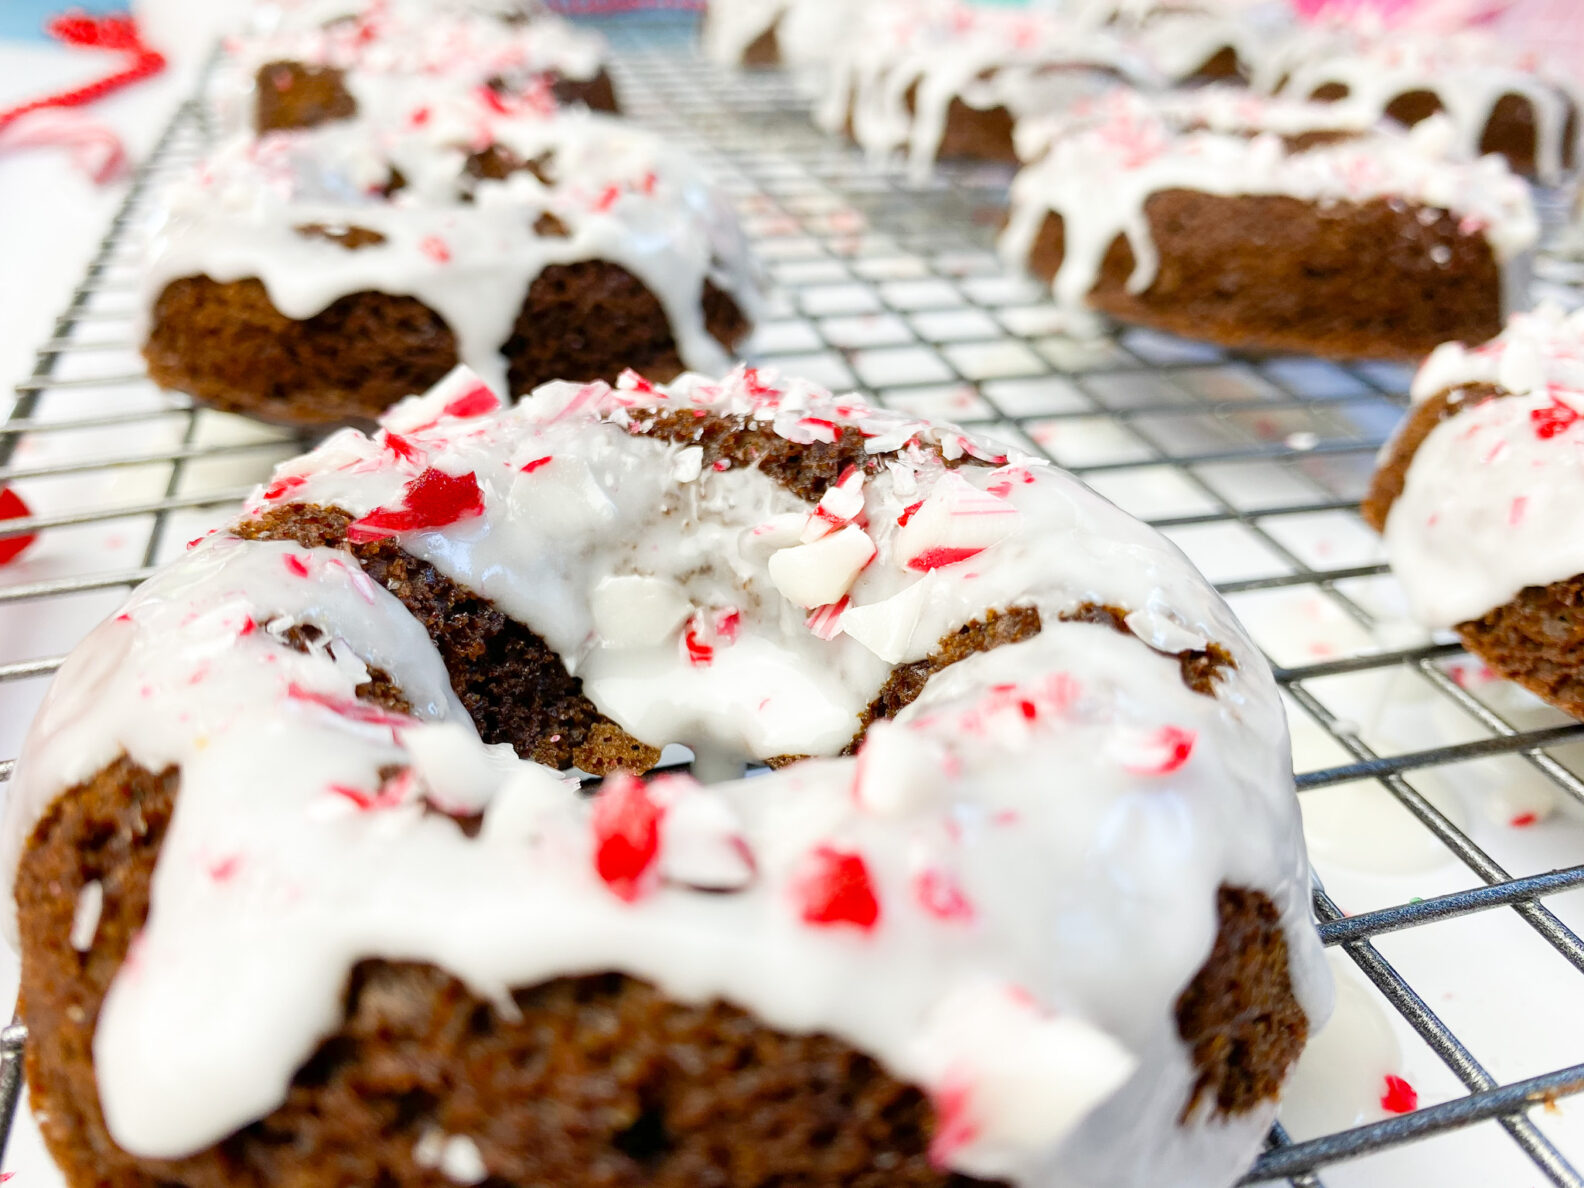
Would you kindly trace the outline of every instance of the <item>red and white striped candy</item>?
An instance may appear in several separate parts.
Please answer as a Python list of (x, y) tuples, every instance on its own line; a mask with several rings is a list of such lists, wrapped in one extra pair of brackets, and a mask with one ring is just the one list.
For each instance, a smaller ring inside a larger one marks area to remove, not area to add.
[(897, 557), (900, 567), (917, 572), (925, 572), (966, 561), (1010, 535), (1017, 528), (1020, 512), (1007, 500), (976, 488), (955, 473), (947, 473), (937, 483), (934, 490), (897, 531)]

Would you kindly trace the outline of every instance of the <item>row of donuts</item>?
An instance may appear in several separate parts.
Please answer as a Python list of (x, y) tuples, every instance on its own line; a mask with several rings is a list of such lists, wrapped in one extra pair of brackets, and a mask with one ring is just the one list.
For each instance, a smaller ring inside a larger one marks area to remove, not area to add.
[(628, 367), (667, 380), (687, 369), (722, 371), (751, 325), (757, 295), (745, 246), (733, 217), (680, 148), (622, 118), (602, 39), (530, 4), (506, 0), (278, 0), (258, 7), (245, 29), (228, 39), (207, 91), (222, 136), (203, 163), (169, 190), (146, 263), (141, 343), (155, 382), (223, 409), (292, 425), (370, 422), (386, 407), (465, 363), (500, 389), (521, 394), (550, 379), (613, 380)]
[(834, 5), (818, 0), (714, 0), (704, 27), (705, 49), (720, 60), (819, 66), (815, 117), (827, 131), (850, 136), (876, 161), (900, 155), (918, 180), (941, 158), (1021, 163), (1000, 245), (1007, 263), (1049, 281), (1066, 329), (1079, 333), (1097, 325), (1096, 313), (1242, 349), (1289, 350), (1339, 357), (1417, 358), (1446, 339), (1485, 341), (1500, 331), (1504, 313), (1527, 306), (1529, 253), (1541, 236), (1529, 185), (1557, 186), (1570, 179), (1578, 161), (1580, 90), (1575, 80), (1476, 31), (1334, 22), (1302, 25), (1281, 5), (1144, 0), (1095, 0), (1062, 11), (997, 9), (944, 0)]

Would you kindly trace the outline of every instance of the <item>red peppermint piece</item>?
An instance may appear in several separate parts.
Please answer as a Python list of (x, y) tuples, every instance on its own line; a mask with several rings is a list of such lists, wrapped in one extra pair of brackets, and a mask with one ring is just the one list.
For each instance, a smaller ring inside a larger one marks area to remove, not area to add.
[(929, 1158), (932, 1165), (938, 1168), (945, 1168), (957, 1152), (975, 1140), (979, 1133), (979, 1125), (970, 1116), (970, 1091), (966, 1085), (956, 1081), (945, 1085), (933, 1095), (933, 1104), (936, 1117), (936, 1129), (930, 1143)]
[(805, 625), (817, 638), (828, 641), (837, 637), (841, 632), (841, 618), (850, 605), (850, 596), (844, 595), (839, 601), (814, 608), (805, 621)]
[(440, 264), (448, 263), (451, 258), (451, 252), (446, 242), (441, 237), (430, 235), (421, 240), (419, 246), (421, 251), (433, 261)]
[(945, 872), (934, 869), (926, 869), (916, 878), (914, 884), (915, 895), (920, 905), (928, 914), (942, 921), (965, 922), (973, 919), (975, 911), (954, 878)]
[(605, 781), (595, 799), (591, 821), (595, 842), (595, 869), (602, 881), (621, 899), (630, 903), (640, 898), (654, 882), (654, 866), (660, 850), (660, 827), (665, 811), (652, 798), (646, 785), (627, 773), (618, 773)]
[(479, 384), (447, 404), (443, 410), (445, 415), (461, 418), (469, 418), (487, 414), (500, 408), (500, 401), (494, 392), (485, 384)]
[(291, 475), (277, 479), (266, 487), (262, 496), (265, 501), (272, 502), (280, 499), (291, 492), (305, 485), (306, 479), (302, 476)]
[(872, 930), (879, 922), (880, 908), (865, 861), (860, 854), (838, 850), (830, 846), (820, 846), (810, 854), (806, 873), (797, 886), (803, 921), (816, 926), (852, 925), (866, 932)]
[(505, 115), (510, 113), (510, 109), (501, 96), (491, 87), (483, 84), (476, 89), (476, 95), (483, 105), (496, 114)]
[(1510, 825), (1517, 828), (1524, 828), (1529, 827), (1537, 823), (1538, 817), (1536, 813), (1532, 812), (1527, 812), (1513, 816), (1510, 822)]
[(306, 689), (294, 683), (288, 686), (287, 697), (291, 699), (317, 705), (345, 718), (364, 724), (403, 728), (412, 727), (414, 720), (406, 716), (394, 714), (369, 703), (350, 698), (341, 698)]
[(552, 455), (547, 455), (542, 457), (530, 460), (520, 468), (522, 473), (532, 473), (548, 464), (552, 461)]
[(241, 865), (241, 858), (236, 855), (231, 855), (210, 865), (208, 872), (211, 879), (217, 883), (224, 883), (230, 881), (235, 875)]
[(421, 449), (409, 439), (401, 435), (385, 430), (383, 443), (386, 449), (399, 460), (406, 461), (416, 461), (421, 455)]
[(739, 634), (741, 623), (740, 611), (734, 607), (727, 607), (713, 612), (713, 623), (714, 631), (721, 641), (728, 644), (734, 642)]
[(1146, 740), (1141, 754), (1133, 761), (1124, 763), (1124, 767), (1133, 774), (1146, 775), (1167, 775), (1181, 768), (1191, 756), (1196, 740), (1195, 732), (1178, 727), (1169, 725), (1162, 727)]
[[(19, 495), (9, 487), (0, 487), (0, 522), (7, 520), (26, 518), (32, 516), (32, 511)], [(35, 533), (0, 538), (0, 566), (13, 561), (37, 539)]]
[(406, 532), (441, 528), (484, 513), (484, 502), (476, 477), (472, 472), (457, 477), (431, 467), (407, 484), (400, 505), (378, 508), (348, 526), (347, 538), (356, 543), (366, 543)]
[(1553, 393), (1550, 407), (1531, 410), (1530, 415), (1536, 435), (1543, 440), (1548, 440), (1568, 430), (1580, 419), (1580, 413)]
[(906, 526), (913, 516), (923, 505), (924, 501), (920, 500), (906, 507), (898, 518), (896, 523), (900, 526)]
[(920, 572), (926, 572), (961, 562), (979, 554), (984, 551), (981, 547), (964, 546), (960, 547), (944, 546), (926, 549), (908, 560), (908, 568)]
[(299, 578), (307, 578), (310, 573), (306, 562), (302, 556), (294, 553), (285, 554), (284, 560), (285, 566), (292, 575)]
[(684, 653), (690, 665), (694, 667), (708, 667), (714, 660), (714, 647), (704, 636), (702, 625), (695, 619), (689, 625), (684, 633), (682, 641)]
[(1381, 1108), (1392, 1114), (1403, 1114), (1416, 1110), (1418, 1103), (1418, 1096), (1416, 1091), (1405, 1079), (1388, 1073), (1384, 1079), (1385, 1090), (1380, 1099)]

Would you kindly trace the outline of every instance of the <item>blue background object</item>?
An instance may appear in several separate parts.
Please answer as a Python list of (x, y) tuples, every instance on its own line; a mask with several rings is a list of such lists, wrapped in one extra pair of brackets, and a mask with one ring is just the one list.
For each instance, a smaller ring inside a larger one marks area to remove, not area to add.
[(128, 4), (114, 0), (0, 0), (0, 39), (45, 40), (44, 23), (48, 18), (73, 8), (82, 9), (94, 13), (125, 10)]

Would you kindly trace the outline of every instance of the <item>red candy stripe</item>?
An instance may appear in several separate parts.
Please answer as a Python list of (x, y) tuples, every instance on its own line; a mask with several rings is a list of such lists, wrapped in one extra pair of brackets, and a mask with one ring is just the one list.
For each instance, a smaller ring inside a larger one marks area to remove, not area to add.
[(347, 538), (357, 544), (379, 540), (403, 532), (440, 528), (482, 514), (484, 510), (483, 498), (476, 477), (472, 472), (457, 477), (430, 467), (405, 486), (401, 503), (396, 506), (378, 508), (348, 526)]
[[(8, 487), (0, 487), (0, 522), (31, 517), (33, 513), (27, 504), (15, 491)], [(0, 565), (7, 564), (14, 560), (36, 540), (36, 534), (24, 534), (0, 538)]]
[(818, 926), (853, 925), (864, 931), (871, 931), (879, 922), (880, 908), (865, 861), (860, 854), (840, 851), (830, 846), (820, 846), (811, 853), (808, 871), (798, 888), (801, 899), (801, 913), (803, 921)]
[(602, 881), (622, 900), (634, 903), (654, 882), (650, 876), (660, 849), (660, 826), (665, 810), (650, 797), (648, 787), (631, 775), (620, 773), (606, 780), (595, 799), (591, 821), (595, 840), (595, 869)]

